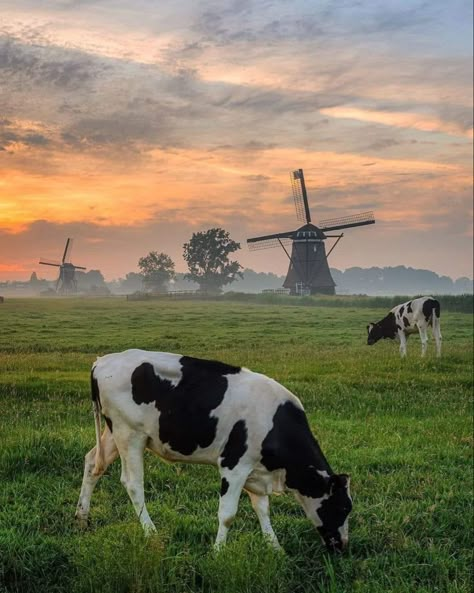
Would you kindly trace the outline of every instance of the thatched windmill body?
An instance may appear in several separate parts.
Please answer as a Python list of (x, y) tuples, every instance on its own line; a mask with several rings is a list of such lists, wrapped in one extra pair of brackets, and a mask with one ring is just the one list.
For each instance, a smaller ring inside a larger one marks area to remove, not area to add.
[(38, 262), (41, 264), (60, 268), (59, 269), (59, 276), (56, 282), (56, 292), (60, 294), (69, 294), (77, 292), (77, 284), (75, 276), (75, 270), (85, 270), (86, 267), (79, 266), (72, 264), (69, 260), (72, 248), (73, 240), (74, 239), (68, 238), (65, 247), (62, 260), (58, 261), (42, 259)]
[[(312, 223), (309, 207), (303, 171), (299, 169), (290, 174), (297, 217), (304, 225), (295, 230), (247, 239), (250, 250), (264, 249), (281, 246), (289, 259), (289, 269), (283, 287), (290, 289), (291, 295), (318, 294), (335, 294), (335, 283), (331, 275), (327, 258), (344, 234), (327, 234), (340, 230), (353, 227), (369, 225), (375, 223), (373, 212), (367, 212), (321, 221), (318, 226)], [(329, 238), (337, 239), (330, 249), (326, 254), (325, 241)]]

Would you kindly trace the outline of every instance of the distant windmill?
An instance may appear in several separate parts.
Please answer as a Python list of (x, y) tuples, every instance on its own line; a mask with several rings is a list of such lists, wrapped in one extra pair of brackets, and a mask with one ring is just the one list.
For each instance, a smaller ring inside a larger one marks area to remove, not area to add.
[(81, 266), (77, 266), (67, 261), (69, 259), (72, 248), (73, 240), (68, 237), (61, 262), (50, 260), (42, 259), (38, 262), (43, 265), (47, 265), (57, 267), (59, 267), (59, 276), (56, 282), (56, 292), (63, 294), (75, 293), (77, 290), (77, 285), (75, 275), (75, 270), (85, 270), (86, 268)]
[[(255, 250), (275, 247), (279, 245), (283, 248), (290, 261), (288, 272), (283, 287), (290, 289), (290, 294), (335, 294), (335, 284), (329, 269), (327, 258), (344, 234), (334, 235), (325, 234), (328, 232), (375, 223), (373, 212), (369, 212), (321, 221), (318, 226), (311, 223), (311, 217), (308, 202), (304, 177), (302, 168), (290, 173), (292, 187), (296, 210), (297, 219), (305, 224), (296, 230), (246, 239), (250, 249)], [(328, 238), (338, 239), (326, 255), (324, 240)], [(291, 256), (287, 249), (291, 243)]]

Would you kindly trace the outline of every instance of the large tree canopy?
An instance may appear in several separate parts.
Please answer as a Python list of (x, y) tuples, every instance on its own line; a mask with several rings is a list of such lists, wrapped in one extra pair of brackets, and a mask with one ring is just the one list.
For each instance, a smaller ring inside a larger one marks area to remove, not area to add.
[(164, 253), (158, 253), (155, 251), (151, 251), (147, 256), (140, 258), (138, 264), (145, 286), (150, 289), (156, 291), (162, 291), (165, 289), (166, 283), (175, 277), (175, 267), (174, 263), (168, 255)]
[(201, 290), (211, 292), (219, 292), (223, 286), (234, 281), (237, 276), (242, 277), (240, 270), (242, 266), (236, 261), (229, 260), (229, 255), (240, 248), (240, 244), (231, 239), (228, 232), (220, 228), (213, 228), (203, 232), (193, 233), (189, 242), (184, 244), (184, 258), (188, 265), (189, 272), (184, 276), (188, 279), (197, 282)]

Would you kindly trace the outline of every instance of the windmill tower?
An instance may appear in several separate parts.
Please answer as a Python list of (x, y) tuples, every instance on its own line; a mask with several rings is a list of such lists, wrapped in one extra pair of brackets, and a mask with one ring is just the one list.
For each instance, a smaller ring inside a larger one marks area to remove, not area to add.
[[(301, 227), (295, 230), (247, 239), (249, 249), (254, 250), (263, 249), (281, 246), (289, 259), (289, 268), (283, 286), (290, 289), (290, 294), (295, 295), (320, 294), (335, 294), (335, 283), (331, 275), (327, 259), (344, 234), (326, 234), (331, 232), (348, 228), (367, 225), (375, 223), (373, 212), (367, 212), (321, 221), (318, 227), (312, 223), (308, 202), (303, 169), (294, 170), (290, 175), (297, 216), (298, 221), (305, 223)], [(326, 254), (325, 241), (328, 237), (337, 239), (330, 249)], [(291, 256), (288, 250), (291, 245)]]
[(75, 270), (84, 270), (87, 268), (80, 266), (76, 266), (68, 261), (72, 248), (73, 240), (68, 237), (65, 247), (62, 259), (59, 263), (59, 261), (40, 259), (39, 264), (59, 267), (59, 276), (56, 282), (56, 292), (60, 294), (69, 294), (77, 292), (77, 285), (75, 275)]

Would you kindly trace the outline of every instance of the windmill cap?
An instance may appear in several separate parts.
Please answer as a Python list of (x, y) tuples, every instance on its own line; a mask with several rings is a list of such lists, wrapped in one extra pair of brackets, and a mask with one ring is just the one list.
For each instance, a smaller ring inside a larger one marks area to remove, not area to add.
[(293, 238), (294, 240), (303, 239), (311, 239), (322, 240), (326, 239), (326, 235), (316, 226), (311, 223), (308, 223), (297, 229), (295, 233)]

